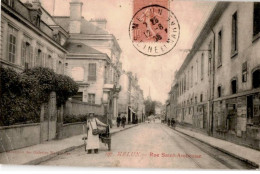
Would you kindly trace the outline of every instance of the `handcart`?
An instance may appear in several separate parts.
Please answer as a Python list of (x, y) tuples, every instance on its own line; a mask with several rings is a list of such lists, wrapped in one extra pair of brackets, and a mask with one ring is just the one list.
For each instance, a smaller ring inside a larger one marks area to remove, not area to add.
[[(110, 152), (111, 148), (111, 139), (110, 130), (109, 126), (104, 127), (106, 128), (102, 127), (104, 128), (98, 128), (99, 132), (99, 137), (101, 140), (101, 142), (108, 146), (108, 149)], [(82, 137), (82, 140), (84, 140), (85, 150), (86, 152), (87, 140), (87, 136)]]
[(99, 138), (100, 138), (102, 143), (106, 144), (108, 147), (109, 152), (111, 149), (111, 139), (110, 130), (109, 126), (106, 126), (105, 129), (99, 129), (100, 135), (99, 133)]

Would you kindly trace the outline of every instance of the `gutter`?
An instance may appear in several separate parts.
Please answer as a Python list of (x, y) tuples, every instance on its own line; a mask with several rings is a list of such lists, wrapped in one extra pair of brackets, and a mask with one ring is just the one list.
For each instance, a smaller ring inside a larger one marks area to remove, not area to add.
[(215, 78), (215, 45), (216, 35), (213, 29), (211, 27), (211, 30), (213, 34), (213, 43), (211, 44), (213, 44), (212, 48), (213, 46), (212, 53), (212, 58), (211, 62), (212, 66), (212, 76), (210, 78), (212, 81), (212, 87), (210, 83), (210, 88), (212, 88), (211, 91), (210, 103), (211, 107), (211, 120), (210, 135), (213, 136), (213, 131), (214, 117), (213, 112), (214, 114), (214, 106), (213, 102), (214, 98), (214, 94)]

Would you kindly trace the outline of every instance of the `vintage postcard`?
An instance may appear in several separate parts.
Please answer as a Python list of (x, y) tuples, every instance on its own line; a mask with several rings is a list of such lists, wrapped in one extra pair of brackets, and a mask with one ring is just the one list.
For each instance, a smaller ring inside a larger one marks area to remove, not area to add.
[(260, 163), (260, 2), (192, 0), (1, 0), (0, 84), (0, 165), (29, 165), (48, 166), (130, 168), (192, 169), (229, 169), (258, 170)]

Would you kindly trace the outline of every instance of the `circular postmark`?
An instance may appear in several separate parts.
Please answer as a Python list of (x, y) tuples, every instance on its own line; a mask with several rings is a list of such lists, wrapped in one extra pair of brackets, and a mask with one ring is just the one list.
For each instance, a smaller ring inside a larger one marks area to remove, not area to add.
[(129, 28), (129, 34), (131, 39), (134, 46), (137, 50), (145, 55), (150, 56), (158, 56), (163, 55), (169, 52), (174, 48), (178, 41), (180, 33), (180, 27), (177, 19), (173, 12), (166, 8), (162, 6), (154, 4), (152, 5), (146, 6), (137, 11), (134, 15), (130, 23)]

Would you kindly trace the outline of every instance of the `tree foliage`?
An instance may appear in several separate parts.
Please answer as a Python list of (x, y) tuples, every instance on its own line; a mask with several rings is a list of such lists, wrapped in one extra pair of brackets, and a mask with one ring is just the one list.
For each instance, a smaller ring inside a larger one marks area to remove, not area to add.
[(155, 113), (155, 109), (156, 101), (153, 101), (149, 99), (147, 99), (144, 101), (145, 107), (145, 111), (147, 116), (154, 115)]
[(78, 90), (78, 85), (70, 77), (63, 75), (56, 74), (54, 71), (48, 68), (38, 67), (30, 69), (20, 74), (9, 68), (0, 67), (0, 83), (1, 81), (0, 92), (1, 97), (0, 100), (0, 126), (6, 126), (16, 124), (32, 122), (39, 122), (40, 118), (40, 107), (42, 103), (48, 102), (50, 94), (53, 90), (57, 95), (57, 106), (64, 104), (68, 98), (76, 94)]

